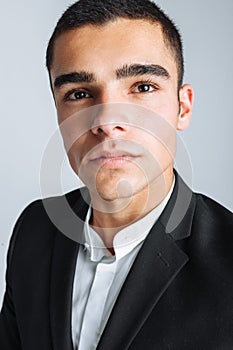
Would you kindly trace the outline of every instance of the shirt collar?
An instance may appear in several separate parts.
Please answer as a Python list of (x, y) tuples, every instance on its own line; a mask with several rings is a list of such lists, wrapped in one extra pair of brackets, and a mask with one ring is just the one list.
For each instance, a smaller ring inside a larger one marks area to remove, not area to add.
[[(154, 224), (158, 219), (165, 207), (170, 198), (174, 188), (175, 182), (175, 176), (170, 190), (167, 195), (160, 204), (145, 216), (141, 219), (126, 227), (117, 233), (113, 241), (113, 246), (115, 253), (114, 260), (118, 260), (130, 253), (134, 248), (144, 241), (149, 232)], [(104, 243), (98, 234), (89, 224), (90, 219), (92, 210), (90, 205), (87, 213), (84, 226), (85, 243), (85, 247), (90, 254), (90, 260), (96, 262), (100, 261), (104, 258), (112, 259), (113, 258), (111, 254), (105, 246)]]

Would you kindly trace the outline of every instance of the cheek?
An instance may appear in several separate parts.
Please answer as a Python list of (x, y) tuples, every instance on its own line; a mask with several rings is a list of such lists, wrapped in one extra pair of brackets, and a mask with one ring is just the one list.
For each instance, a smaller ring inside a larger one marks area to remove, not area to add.
[(71, 166), (76, 173), (78, 173), (78, 169), (79, 169), (83, 159), (84, 159), (86, 154), (87, 154), (91, 147), (91, 143), (88, 139), (87, 135), (86, 134), (75, 140), (71, 145), (70, 140), (68, 140), (63, 138), (64, 143), (65, 147), (69, 160)]
[(72, 150), (72, 152), (78, 153), (82, 152), (85, 144), (91, 144), (91, 140), (89, 140), (89, 133), (90, 125), (88, 116), (84, 113), (75, 113), (72, 115), (66, 117), (63, 113), (58, 113), (58, 121), (60, 130), (63, 140), (64, 145), (67, 153)]
[(74, 171), (78, 174), (78, 170), (80, 166), (82, 157), (82, 151), (83, 145), (79, 143), (81, 142), (76, 141), (69, 149), (70, 150), (66, 150), (69, 160), (71, 166)]
[(169, 90), (165, 92), (161, 92), (160, 94), (155, 96), (146, 107), (152, 110), (158, 117), (162, 119), (176, 129), (177, 127), (178, 118), (179, 110), (179, 102), (177, 92), (174, 88), (170, 88)]
[(141, 135), (138, 135), (140, 142), (145, 149), (152, 163), (157, 164), (160, 168), (164, 169), (167, 165), (174, 161), (175, 156), (176, 152), (176, 130), (174, 126), (170, 124), (171, 123), (163, 118), (161, 123), (157, 123), (155, 127), (151, 128), (150, 132), (141, 132)]

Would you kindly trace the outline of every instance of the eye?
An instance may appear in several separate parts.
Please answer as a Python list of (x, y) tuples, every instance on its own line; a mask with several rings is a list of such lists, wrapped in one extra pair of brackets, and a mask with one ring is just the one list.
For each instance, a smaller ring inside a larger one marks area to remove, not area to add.
[(133, 92), (136, 93), (141, 93), (152, 92), (157, 89), (156, 88), (156, 87), (149, 83), (142, 83), (138, 84), (134, 89)]
[(81, 90), (72, 90), (74, 91), (69, 91), (65, 96), (65, 100), (80, 100), (88, 98), (91, 98), (91, 96), (88, 92)]

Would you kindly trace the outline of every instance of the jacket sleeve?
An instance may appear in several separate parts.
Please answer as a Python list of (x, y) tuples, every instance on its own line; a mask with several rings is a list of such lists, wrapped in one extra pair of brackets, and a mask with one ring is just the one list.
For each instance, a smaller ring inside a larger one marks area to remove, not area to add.
[(14, 276), (14, 272), (12, 270), (12, 262), (14, 255), (14, 248), (16, 243), (18, 231), (22, 221), (24, 217), (25, 211), (24, 211), (15, 226), (15, 228), (12, 236), (10, 242), (7, 257), (6, 285), (5, 293), (2, 308), (0, 314), (0, 349), (9, 350), (23, 350), (21, 345), (19, 327), (17, 323), (17, 317), (15, 309), (14, 300), (14, 292), (12, 286), (12, 277)]
[(22, 350), (22, 348), (20, 342), (19, 334), (18, 329), (14, 308), (12, 297), (12, 292), (10, 287), (8, 283), (6, 289), (2, 309), (0, 315), (0, 348), (6, 350)]

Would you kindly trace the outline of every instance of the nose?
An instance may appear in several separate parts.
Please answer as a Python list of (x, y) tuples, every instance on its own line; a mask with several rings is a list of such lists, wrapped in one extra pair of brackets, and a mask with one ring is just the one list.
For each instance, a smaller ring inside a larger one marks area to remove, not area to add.
[(127, 123), (127, 118), (121, 110), (119, 110), (119, 105), (110, 105), (112, 106), (106, 105), (108, 106), (101, 106), (96, 110), (92, 119), (91, 132), (96, 135), (102, 137), (116, 138), (122, 136), (128, 132), (129, 126)]

